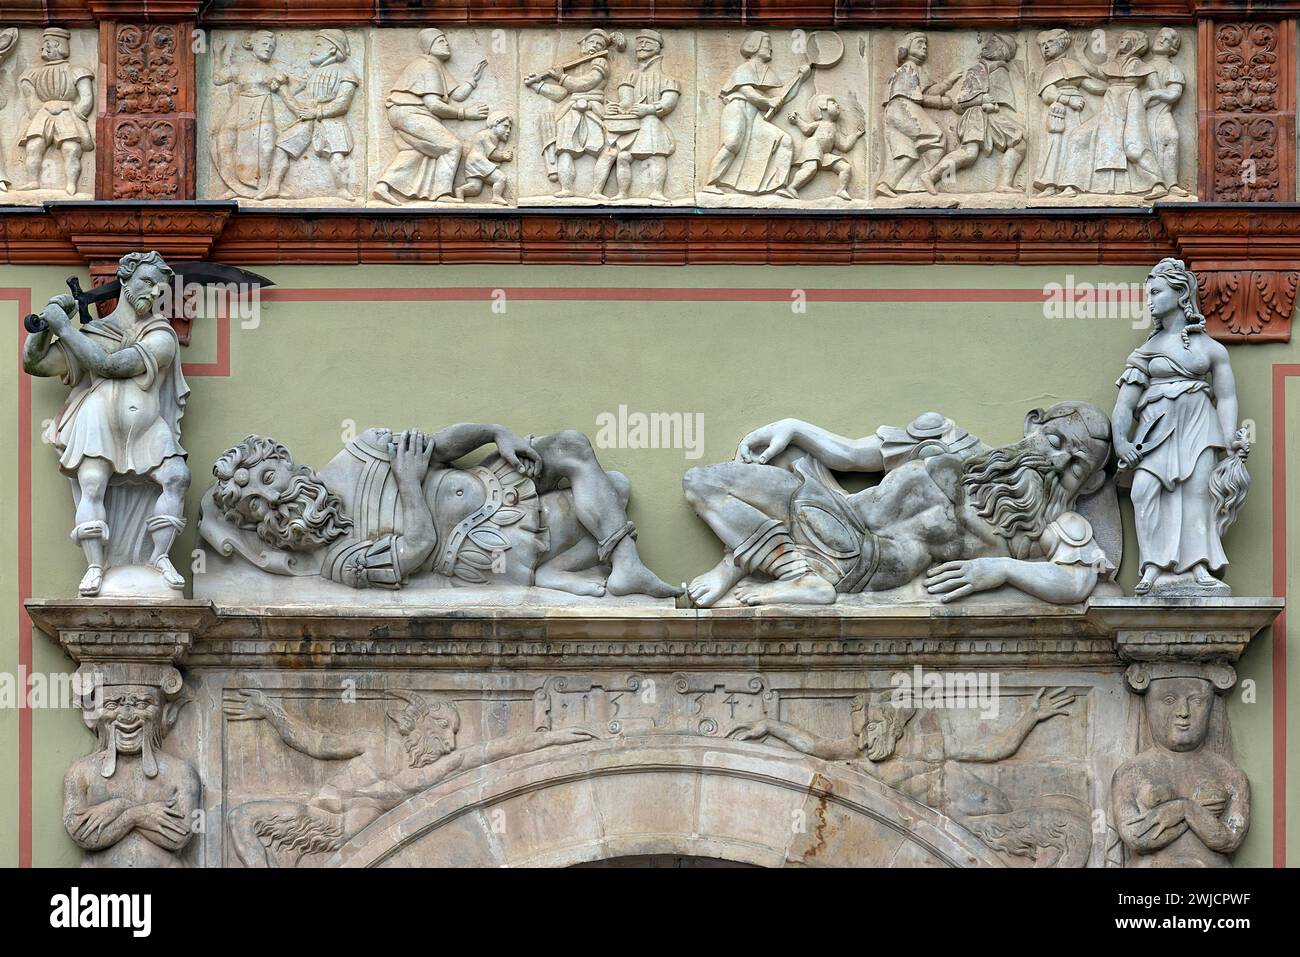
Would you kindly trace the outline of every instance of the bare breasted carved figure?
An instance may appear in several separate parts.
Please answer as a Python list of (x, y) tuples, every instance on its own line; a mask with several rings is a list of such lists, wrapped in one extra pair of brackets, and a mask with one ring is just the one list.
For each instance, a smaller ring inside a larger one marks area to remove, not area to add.
[[(318, 575), (357, 588), (402, 588), (413, 575), (433, 572), (461, 584), (535, 585), (587, 596), (638, 594), (665, 598), (679, 593), (641, 563), (626, 505), (631, 490), (623, 475), (603, 471), (586, 436), (573, 430), (526, 440), (501, 426), (459, 424), (432, 434), (371, 429), (359, 436), (318, 473), (294, 464), (287, 449), (273, 439), (251, 436), (222, 455), (213, 468), (217, 480), (204, 498), (200, 534), (225, 555), (236, 551), (265, 571), (289, 575)], [(460, 469), (449, 464), (492, 442), (498, 451), (476, 467)]]
[(179, 853), (191, 838), (194, 811), (200, 806), (200, 779), (193, 765), (160, 749), (187, 697), (165, 702), (161, 690), (150, 686), (118, 685), (105, 688), (99, 714), (86, 720), (98, 736), (98, 750), (72, 764), (64, 779), (64, 825), (71, 838), (87, 852), (84, 865), (110, 867), (180, 867)]
[(406, 705), (400, 712), (386, 712), (400, 735), (400, 748), (382, 731), (363, 730), (343, 733), (323, 731), (292, 717), (258, 690), (241, 690), (225, 706), (226, 717), (231, 721), (265, 720), (287, 746), (316, 759), (345, 763), (307, 803), (277, 800), (247, 802), (232, 809), (226, 820), (236, 857), (247, 867), (280, 866), (282, 854), (293, 854), (290, 866), (298, 866), (306, 856), (332, 852), (383, 814), (454, 773), (543, 748), (594, 739), (595, 733), (579, 728), (522, 734), (481, 742), (465, 749), (456, 746), (461, 717), (454, 703), (411, 692), (389, 691), (387, 696)]
[(965, 764), (991, 764), (1013, 757), (1037, 724), (1068, 713), (1075, 696), (1064, 689), (1039, 689), (1019, 716), (999, 730), (977, 741), (962, 740), (936, 711), (894, 701), (888, 695), (863, 696), (854, 714), (854, 735), (844, 738), (826, 738), (782, 721), (767, 719), (735, 729), (730, 736), (741, 740), (776, 739), (801, 752), (826, 760), (849, 762), (915, 800), (966, 825), (998, 851), (1032, 860), (1034, 866), (1077, 867), (1085, 866), (1092, 846), (1086, 805), (1076, 800), (1035, 798), (1033, 802), (1019, 807), (1001, 790), (967, 768)]
[(1145, 722), (1149, 745), (1116, 769), (1111, 788), (1112, 811), (1116, 827), (1129, 854), (1128, 867), (1230, 867), (1229, 856), (1242, 844), (1250, 824), (1250, 787), (1244, 771), (1208, 745), (1214, 709), (1224, 707), (1205, 671), (1194, 664), (1160, 665), (1143, 691)]
[[(754, 431), (741, 442), (735, 461), (690, 469), (682, 480), (687, 499), (725, 545), (723, 560), (687, 587), (693, 604), (710, 607), (736, 587), (735, 597), (745, 605), (779, 602), (831, 604), (838, 594), (895, 589), (926, 573), (925, 588), (944, 602), (1007, 584), (1050, 603), (1080, 602), (1114, 574), (1115, 566), (1098, 544), (1089, 521), (1074, 510), (1077, 500), (1102, 488), (1110, 447), (1106, 414), (1084, 402), (1065, 402), (1027, 414), (1023, 441), (992, 450), (939, 414), (926, 413), (905, 429), (885, 427), (862, 439), (849, 439), (800, 420), (785, 419)], [(841, 488), (831, 471), (885, 473), (879, 484), (850, 495)]]
[(184, 499), (191, 480), (184, 450), (180, 444), (180, 424), (189, 391), (182, 374), (177, 333), (154, 309), (175, 276), (157, 252), (127, 254), (117, 268), (123, 291), (112, 314), (77, 328), (77, 304), (71, 295), (56, 296), (40, 315), (47, 327), (28, 336), (23, 349), (24, 368), (30, 375), (62, 378), (72, 392), (44, 436), (60, 454), (60, 469), (72, 479), (77, 517), (72, 537), (84, 550), (88, 568), (78, 588), (81, 596), (99, 595), (108, 567), (148, 563), (171, 589), (182, 590), (185, 583), (168, 556), (178, 532), (184, 527)]

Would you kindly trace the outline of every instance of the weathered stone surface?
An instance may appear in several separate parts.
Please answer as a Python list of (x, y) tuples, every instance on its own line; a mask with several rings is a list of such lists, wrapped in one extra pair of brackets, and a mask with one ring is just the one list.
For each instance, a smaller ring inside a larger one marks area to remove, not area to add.
[[(1197, 732), (1192, 750), (1153, 744), (1133, 689), (1149, 696), (1193, 667), (1206, 688), (1226, 689), (1236, 654), (1282, 607), (1276, 599), (1096, 599), (1087, 606), (1007, 606), (978, 613), (949, 607), (802, 610), (576, 609), (552, 613), (272, 608), (215, 608), (203, 602), (29, 602), (32, 619), (86, 667), (172, 695), (181, 690), (171, 662), (180, 663), (193, 705), (182, 714), (168, 748), (202, 780), (203, 829), (184, 858), (197, 866), (553, 866), (671, 854), (766, 866), (1113, 866), (1147, 853), (1128, 802), (1151, 804), (1143, 779), (1200, 803), (1192, 815), (1221, 864), (1245, 832), (1249, 798), (1239, 773), (1218, 750), (1227, 739), (1221, 706), (1209, 739)], [(708, 630), (740, 615), (749, 622), (750, 639), (717, 642)], [(1235, 649), (1203, 640), (1206, 631), (1243, 637)], [(899, 636), (892, 640), (842, 640), (844, 631)], [(1212, 661), (1188, 661), (1188, 648), (1214, 649)], [(1209, 767), (1217, 786), (1196, 776)]]

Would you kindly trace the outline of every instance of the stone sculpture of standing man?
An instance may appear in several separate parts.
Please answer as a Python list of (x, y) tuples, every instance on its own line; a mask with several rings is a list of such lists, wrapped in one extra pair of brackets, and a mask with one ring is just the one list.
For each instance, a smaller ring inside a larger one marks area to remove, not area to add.
[(43, 161), (48, 150), (57, 149), (62, 155), (67, 193), (74, 196), (78, 189), (83, 154), (95, 148), (88, 121), (95, 111), (94, 78), (90, 68), (70, 63), (70, 31), (52, 26), (43, 32), (40, 53), (43, 63), (23, 73), (18, 83), (32, 106), (32, 118), (21, 137), (28, 180), (23, 189), (39, 189)]
[(1147, 278), (1146, 299), (1154, 324), (1148, 340), (1130, 354), (1117, 384), (1120, 390), (1112, 418), (1114, 448), (1121, 467), (1132, 471), (1132, 496), (1142, 575), (1134, 591), (1139, 595), (1227, 595), (1230, 589), (1219, 578), (1228, 563), (1220, 537), (1235, 520), (1246, 496), (1250, 481), (1244, 463), (1250, 447), (1245, 429), (1237, 430), (1237, 396), (1227, 348), (1205, 333), (1205, 318), (1198, 307), (1196, 277), (1181, 261), (1169, 258), (1158, 263)]
[[(177, 335), (154, 307), (175, 276), (157, 251), (129, 254), (121, 258), (117, 274), (123, 285), (116, 309), (109, 315), (77, 328), (77, 302), (67, 293), (53, 298), (40, 315), (47, 327), (28, 336), (23, 349), (23, 367), (31, 376), (60, 377), (72, 392), (43, 437), (60, 453), (60, 469), (72, 479), (77, 514), (72, 539), (83, 548), (88, 568), (78, 587), (82, 597), (99, 595), (109, 567), (147, 565), (170, 589), (183, 590), (184, 579), (168, 557), (173, 541), (185, 524), (182, 508), (191, 477), (180, 441), (180, 423), (189, 390), (182, 374)], [(152, 582), (135, 579), (113, 587), (118, 594), (152, 590)]]

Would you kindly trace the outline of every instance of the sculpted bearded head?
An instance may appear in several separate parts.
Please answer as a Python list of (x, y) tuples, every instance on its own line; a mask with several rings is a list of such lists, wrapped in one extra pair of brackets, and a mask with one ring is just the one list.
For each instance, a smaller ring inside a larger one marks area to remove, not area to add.
[(887, 695), (874, 695), (868, 700), (858, 736), (858, 746), (872, 762), (880, 762), (892, 756), (916, 710), (914, 706), (898, 704)]
[(398, 728), (411, 768), (420, 768), (432, 764), (456, 748), (456, 736), (460, 727), (460, 715), (454, 704), (448, 701), (432, 701), (423, 694), (393, 690), (388, 692), (390, 696), (405, 702), (407, 706), (400, 712), (389, 712), (388, 717)]
[(213, 500), (225, 518), (240, 528), (254, 530), (263, 541), (275, 548), (293, 551), (309, 551), (334, 541), (351, 527), (351, 521), (342, 512), (341, 502), (308, 466), (295, 466), (286, 447), (273, 439), (250, 435), (241, 443), (222, 454), (214, 465)]
[(1072, 508), (1079, 497), (1097, 491), (1105, 480), (1105, 468), (1111, 452), (1109, 418), (1102, 410), (1083, 402), (1061, 402), (1045, 410), (1032, 410), (1025, 418), (1025, 437), (1020, 442), (975, 456), (966, 463), (963, 484), (972, 506), (1006, 541), (1013, 557), (1027, 558), (1048, 524)]
[(130, 253), (120, 258), (117, 275), (122, 284), (122, 295), (137, 316), (142, 317), (153, 312), (167, 294), (175, 277), (174, 272), (156, 250), (145, 253)]

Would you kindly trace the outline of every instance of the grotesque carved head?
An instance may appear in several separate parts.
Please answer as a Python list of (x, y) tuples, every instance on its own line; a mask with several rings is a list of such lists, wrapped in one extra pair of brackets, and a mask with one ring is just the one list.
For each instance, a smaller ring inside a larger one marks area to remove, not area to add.
[(1160, 747), (1172, 752), (1186, 752), (1198, 749), (1206, 741), (1215, 695), (1214, 687), (1208, 679), (1189, 675), (1154, 678), (1145, 694), (1145, 709), (1152, 738)]
[(174, 279), (174, 273), (156, 250), (145, 253), (130, 253), (120, 259), (117, 274), (122, 284), (122, 296), (139, 318), (151, 313), (167, 293)]
[(1024, 439), (1012, 446), (991, 450), (967, 461), (963, 483), (974, 509), (1006, 540), (1013, 557), (1027, 558), (1048, 524), (1073, 507), (1079, 496), (1094, 493), (1106, 479), (1104, 469), (1110, 455), (1110, 420), (1103, 411), (1085, 402), (1061, 402), (1045, 410), (1032, 410), (1026, 417)]
[(858, 745), (870, 761), (879, 762), (892, 756), (916, 710), (913, 706), (899, 704), (888, 695), (872, 695), (866, 705), (865, 713), (862, 717), (862, 726), (858, 734)]
[(428, 766), (455, 749), (460, 723), (460, 715), (454, 704), (449, 701), (431, 701), (423, 694), (393, 690), (387, 694), (407, 703), (401, 712), (387, 714), (400, 731), (411, 768), (418, 768)]
[(152, 778), (158, 775), (157, 753), (164, 738), (174, 723), (179, 710), (189, 700), (184, 695), (167, 701), (160, 690), (155, 686), (122, 684), (104, 687), (99, 709), (85, 714), (86, 721), (96, 733), (101, 760), (100, 775), (109, 779), (115, 772), (119, 755), (139, 756), (145, 777)]
[(213, 500), (225, 518), (241, 528), (255, 530), (261, 539), (275, 548), (293, 551), (309, 551), (334, 541), (351, 527), (351, 521), (343, 515), (341, 502), (308, 466), (295, 466), (286, 447), (273, 439), (250, 435), (241, 443), (222, 454), (212, 468), (216, 479), (212, 489)]

